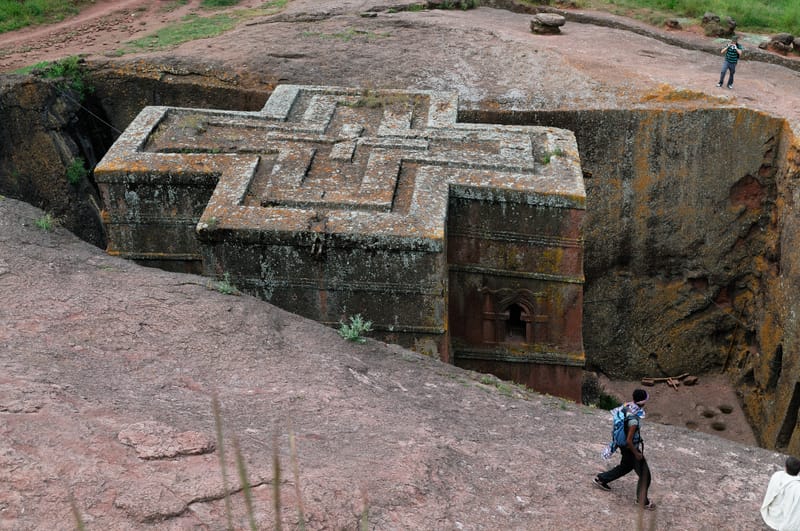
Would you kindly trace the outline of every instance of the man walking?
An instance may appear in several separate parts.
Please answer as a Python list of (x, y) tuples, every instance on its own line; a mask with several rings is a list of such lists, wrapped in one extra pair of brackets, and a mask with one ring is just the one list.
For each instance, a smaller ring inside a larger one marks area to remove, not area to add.
[(727, 87), (729, 89), (733, 89), (733, 85), (736, 66), (743, 50), (741, 45), (738, 42), (738, 36), (733, 36), (730, 42), (719, 52), (725, 56), (720, 77), (717, 87), (722, 87), (725, 78), (726, 72), (730, 72)]
[(608, 471), (598, 474), (593, 481), (595, 485), (604, 490), (611, 491), (609, 483), (627, 474), (633, 469), (639, 477), (637, 487), (637, 498), (636, 503), (649, 510), (655, 509), (655, 503), (648, 499), (647, 494), (651, 481), (651, 474), (643, 453), (644, 444), (639, 432), (641, 420), (644, 416), (644, 405), (649, 397), (647, 391), (637, 388), (633, 393), (633, 401), (622, 405), (622, 411), (624, 415), (625, 444), (618, 444), (622, 456), (620, 464)]

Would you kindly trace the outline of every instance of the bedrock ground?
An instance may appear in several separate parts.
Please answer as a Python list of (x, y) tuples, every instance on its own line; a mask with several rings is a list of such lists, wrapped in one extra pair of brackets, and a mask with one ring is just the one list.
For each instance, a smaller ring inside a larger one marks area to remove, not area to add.
[[(537, 395), (508, 396), (503, 385), (484, 385), (475, 376), (393, 347), (372, 342), (363, 347), (341, 342), (335, 332), (250, 298), (224, 296), (208, 287), (208, 279), (163, 273), (115, 260), (59, 229), (50, 234), (34, 227), (42, 212), (8, 198), (0, 203), (0, 328), (3, 435), (0, 500), (3, 525), (21, 529), (53, 527), (71, 519), (70, 492), (90, 529), (176, 528), (192, 525), (222, 526), (225, 518), (216, 453), (145, 462), (117, 438), (121, 431), (154, 420), (181, 432), (194, 431), (214, 439), (210, 395), (219, 393), (227, 436), (238, 435), (254, 482), (258, 520), (266, 529), (272, 524), (272, 437), (277, 432), (284, 472), (281, 489), (285, 525), (297, 525), (298, 500), (303, 500), (310, 528), (354, 527), (366, 504), (373, 528), (497, 529), (565, 529), (627, 527), (633, 519), (633, 478), (622, 479), (611, 494), (592, 490), (589, 479), (604, 466), (598, 455), (608, 431), (608, 414)], [(67, 39), (2, 56), (2, 69), (88, 51), (94, 69), (139, 71), (164, 81), (209, 75), (240, 87), (264, 90), (281, 82), (457, 90), (466, 108), (493, 105), (500, 109), (648, 108), (662, 85), (697, 91), (730, 107), (744, 106), (798, 121), (797, 71), (750, 61), (740, 64), (735, 91), (715, 89), (720, 57), (616, 28), (569, 23), (560, 37), (532, 36), (528, 16), (484, 7), (469, 12), (380, 13), (375, 19), (361, 17), (375, 2), (293, 2), (278, 16), (253, 21), (220, 38), (189, 43), (172, 50), (117, 59), (106, 56), (119, 44), (103, 37), (110, 26), (93, 18), (82, 42)], [(653, 498), (661, 505), (655, 515), (658, 529), (761, 529), (758, 509), (769, 474), (781, 466), (781, 455), (691, 431), (674, 421), (672, 426), (647, 424), (647, 451), (655, 476)], [(126, 2), (121, 15), (131, 36), (154, 28), (170, 15), (155, 16), (154, 2)], [(295, 497), (287, 433), (297, 434), (300, 498)], [(108, 107), (125, 117), (138, 104), (108, 93)], [(43, 42), (44, 29), (9, 37), (17, 42)], [(690, 405), (722, 405), (675, 394)], [(236, 500), (236, 518), (244, 518), (240, 498)]]

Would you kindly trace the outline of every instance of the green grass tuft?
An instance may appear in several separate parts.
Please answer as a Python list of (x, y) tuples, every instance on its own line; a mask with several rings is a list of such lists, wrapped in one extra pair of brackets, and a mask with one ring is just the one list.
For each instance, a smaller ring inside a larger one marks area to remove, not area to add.
[(228, 7), (233, 6), (239, 4), (240, 0), (202, 0), (201, 5), (202, 8), (213, 8)]
[(46, 213), (35, 221), (35, 225), (40, 229), (47, 232), (51, 232), (55, 226), (56, 222), (50, 213)]
[(225, 272), (223, 276), (223, 279), (214, 283), (214, 289), (219, 292), (223, 294), (230, 295), (237, 295), (240, 293), (236, 286), (231, 282), (229, 273)]
[(800, 3), (795, 0), (582, 0), (582, 7), (596, 9), (651, 22), (651, 23), (668, 18), (683, 17), (691, 19), (698, 25), (705, 12), (712, 12), (721, 17), (730, 17), (736, 21), (738, 30), (748, 32), (774, 33), (787, 32), (796, 35), (800, 34)]
[(364, 333), (372, 331), (372, 321), (364, 320), (360, 314), (350, 317), (350, 323), (340, 322), (340, 327), (338, 331), (339, 335), (346, 340), (361, 343), (365, 343), (367, 338), (363, 337)]
[(66, 169), (66, 175), (67, 181), (71, 184), (76, 185), (88, 176), (88, 172), (85, 167), (85, 161), (79, 157), (74, 159)]
[(62, 79), (63, 81), (58, 88), (65, 89), (69, 89), (75, 91), (82, 99), (94, 90), (87, 82), (86, 76), (83, 67), (83, 60), (78, 56), (70, 56), (57, 61), (50, 62), (48, 61), (41, 62), (15, 70), (14, 73), (23, 74), (33, 74), (46, 79)]

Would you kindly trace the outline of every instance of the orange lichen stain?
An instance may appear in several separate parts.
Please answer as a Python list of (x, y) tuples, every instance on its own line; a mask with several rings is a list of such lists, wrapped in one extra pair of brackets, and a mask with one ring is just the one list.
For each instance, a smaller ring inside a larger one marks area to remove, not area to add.
[(782, 342), (784, 338), (784, 331), (782, 326), (777, 320), (777, 315), (773, 312), (768, 312), (760, 324), (759, 331), (759, 341), (762, 351), (772, 353), (777, 351), (778, 347)]
[(699, 101), (709, 103), (729, 103), (730, 99), (716, 96), (711, 96), (705, 93), (684, 89), (677, 89), (667, 84), (662, 84), (654, 90), (642, 96), (641, 101), (646, 102), (674, 103), (677, 102), (697, 102)]
[(537, 268), (538, 272), (557, 274), (562, 270), (561, 266), (563, 259), (564, 250), (561, 248), (544, 249), (539, 256), (537, 262)]

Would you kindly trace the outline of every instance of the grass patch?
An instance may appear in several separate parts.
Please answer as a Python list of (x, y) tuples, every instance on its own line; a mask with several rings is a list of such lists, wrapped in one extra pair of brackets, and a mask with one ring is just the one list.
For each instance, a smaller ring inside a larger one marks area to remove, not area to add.
[(202, 8), (210, 9), (217, 8), (230, 7), (239, 4), (240, 0), (202, 0), (201, 5)]
[(466, 10), (478, 7), (480, 4), (479, 0), (445, 0), (436, 7), (439, 9), (457, 9)]
[[(239, 9), (206, 17), (190, 14), (184, 17), (180, 22), (169, 25), (148, 36), (125, 43), (123, 47), (116, 50), (115, 55), (119, 56), (132, 53), (161, 50), (195, 40), (216, 37), (234, 28), (240, 21), (259, 16), (275, 14), (284, 8), (289, 0), (272, 0), (257, 8), (245, 9)], [(227, 0), (217, 0), (217, 4), (210, 0), (205, 0), (201, 7), (208, 9), (218, 9), (231, 5), (237, 5), (239, 0), (224, 5), (220, 3)]]
[(71, 56), (60, 60), (51, 62), (47, 61), (41, 62), (19, 69), (13, 72), (20, 74), (31, 74), (39, 76), (46, 79), (60, 79), (63, 81), (58, 88), (72, 90), (78, 94), (81, 100), (95, 89), (88, 84), (83, 67), (83, 61), (81, 57), (77, 56)]
[(699, 23), (704, 13), (710, 11), (722, 17), (732, 17), (737, 23), (737, 29), (742, 31), (768, 33), (788, 32), (795, 35), (800, 34), (800, 3), (795, 0), (583, 0), (584, 7), (605, 11), (646, 21), (652, 23), (669, 18), (684, 17)]
[(184, 17), (181, 22), (167, 26), (150, 35), (126, 43), (124, 47), (116, 51), (118, 55), (147, 51), (161, 50), (187, 42), (200, 39), (215, 37), (235, 27), (238, 19), (228, 14), (220, 14), (208, 17), (201, 17), (191, 14)]
[(362, 335), (373, 330), (372, 329), (372, 321), (364, 320), (360, 314), (357, 314), (351, 317), (349, 324), (342, 321), (341, 320), (338, 332), (341, 337), (349, 341), (360, 343), (366, 343), (366, 338)]
[(175, 10), (182, 6), (186, 5), (188, 2), (188, 0), (172, 0), (159, 8), (159, 12), (170, 12)]
[(542, 155), (541, 162), (543, 164), (550, 164), (552, 157), (563, 157), (564, 153), (561, 148), (557, 148), (546, 152)]
[(225, 272), (223, 276), (222, 280), (211, 283), (210, 288), (215, 290), (222, 294), (231, 295), (239, 295), (240, 292), (235, 285), (231, 282), (229, 273)]
[(93, 4), (95, 0), (0, 0), (0, 33), (11, 31), (33, 25), (53, 23), (78, 14), (81, 8)]

